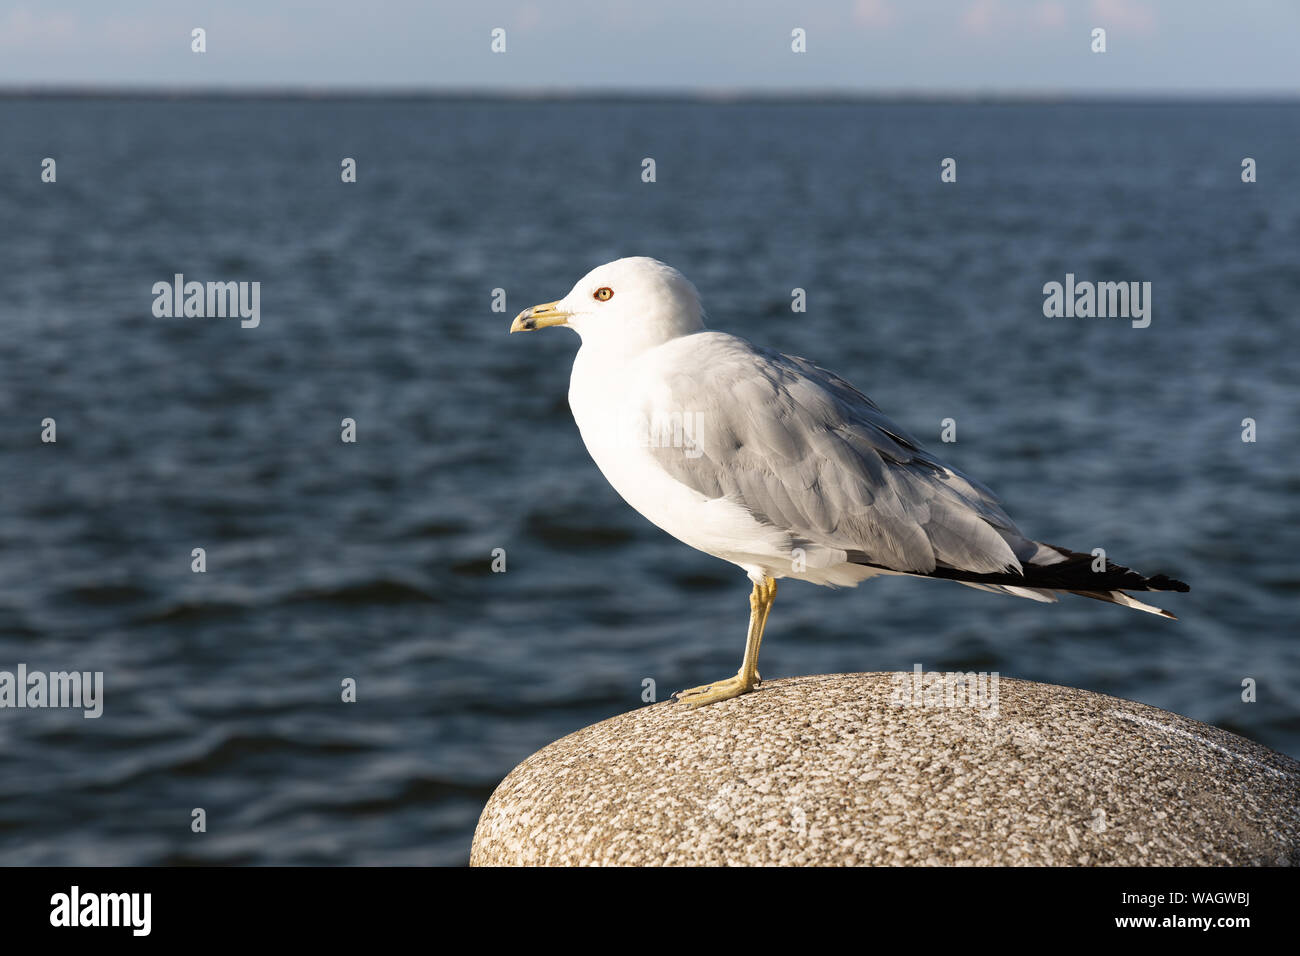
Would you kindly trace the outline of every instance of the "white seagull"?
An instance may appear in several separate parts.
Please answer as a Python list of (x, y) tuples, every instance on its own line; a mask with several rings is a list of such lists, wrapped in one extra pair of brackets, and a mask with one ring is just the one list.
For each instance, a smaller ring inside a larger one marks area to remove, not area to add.
[(755, 689), (761, 639), (780, 578), (789, 577), (829, 586), (855, 586), (866, 579), (887, 574), (952, 580), (976, 588), (1048, 602), (1064, 591), (1173, 618), (1171, 614), (1130, 597), (1129, 591), (1188, 591), (1188, 585), (1163, 575), (1147, 577), (1122, 566), (1024, 537), (987, 487), (939, 461), (844, 379), (806, 360), (758, 347), (733, 335), (705, 329), (698, 291), (680, 272), (655, 259), (632, 256), (599, 266), (582, 278), (563, 299), (525, 309), (512, 321), (511, 333), (565, 325), (582, 338), (571, 373), (569, 403), (588, 452), (614, 489), (650, 522), (692, 547), (741, 567), (753, 583), (750, 620), (742, 666), (734, 677), (680, 692), (675, 697), (692, 707), (732, 698)]

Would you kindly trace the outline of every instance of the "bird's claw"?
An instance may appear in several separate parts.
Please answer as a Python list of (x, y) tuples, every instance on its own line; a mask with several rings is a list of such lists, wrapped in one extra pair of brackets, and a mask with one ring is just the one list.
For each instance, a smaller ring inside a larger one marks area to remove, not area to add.
[(738, 674), (730, 678), (680, 691), (673, 695), (674, 700), (691, 708), (733, 698), (754, 690), (758, 685), (760, 680), (757, 673), (751, 681)]

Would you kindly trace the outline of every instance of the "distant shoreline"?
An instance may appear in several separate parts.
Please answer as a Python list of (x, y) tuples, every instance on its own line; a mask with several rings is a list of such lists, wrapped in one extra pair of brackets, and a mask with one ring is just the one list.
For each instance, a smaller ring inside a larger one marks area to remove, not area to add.
[(438, 102), (601, 102), (634, 104), (679, 103), (718, 105), (1054, 105), (1092, 106), (1300, 105), (1300, 92), (1250, 93), (1064, 93), (952, 92), (876, 93), (844, 91), (777, 92), (746, 90), (679, 91), (663, 90), (591, 91), (558, 89), (544, 90), (502, 90), (390, 88), (206, 87), (152, 87), (0, 86), (0, 100), (40, 99), (161, 100), (421, 101)]

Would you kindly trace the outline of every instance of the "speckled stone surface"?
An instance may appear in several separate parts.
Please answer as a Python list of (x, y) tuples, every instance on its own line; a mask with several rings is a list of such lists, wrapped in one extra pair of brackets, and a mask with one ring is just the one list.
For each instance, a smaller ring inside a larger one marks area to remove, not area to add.
[(908, 707), (892, 703), (898, 675), (876, 673), (805, 677), (765, 682), (757, 692), (694, 710), (665, 701), (592, 725), (551, 744), (517, 766), (495, 790), (480, 818), (472, 849), (471, 865), (838, 865), (843, 864), (1234, 865), (1300, 864), (1300, 764), (1237, 735), (1148, 706), (1080, 690), (1002, 678), (996, 714), (974, 707)]

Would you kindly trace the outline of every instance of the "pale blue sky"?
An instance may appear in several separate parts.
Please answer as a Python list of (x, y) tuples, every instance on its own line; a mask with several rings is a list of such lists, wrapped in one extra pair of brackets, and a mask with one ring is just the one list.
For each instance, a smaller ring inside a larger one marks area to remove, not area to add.
[[(294, 0), (44, 0), (0, 0), (0, 86), (394, 88), (506, 91), (555, 90), (764, 91), (890, 93), (1300, 94), (1300, 0), (744, 0), (480, 0), (476, 2), (373, 0), (338, 5)], [(190, 53), (190, 30), (198, 25), (207, 29), (208, 53)], [(1107, 29), (1108, 53), (1095, 55), (1089, 49), (1092, 28)], [(792, 54), (789, 35), (796, 26), (807, 30), (808, 53)], [(507, 53), (490, 53), (490, 31), (497, 26), (507, 30)]]

